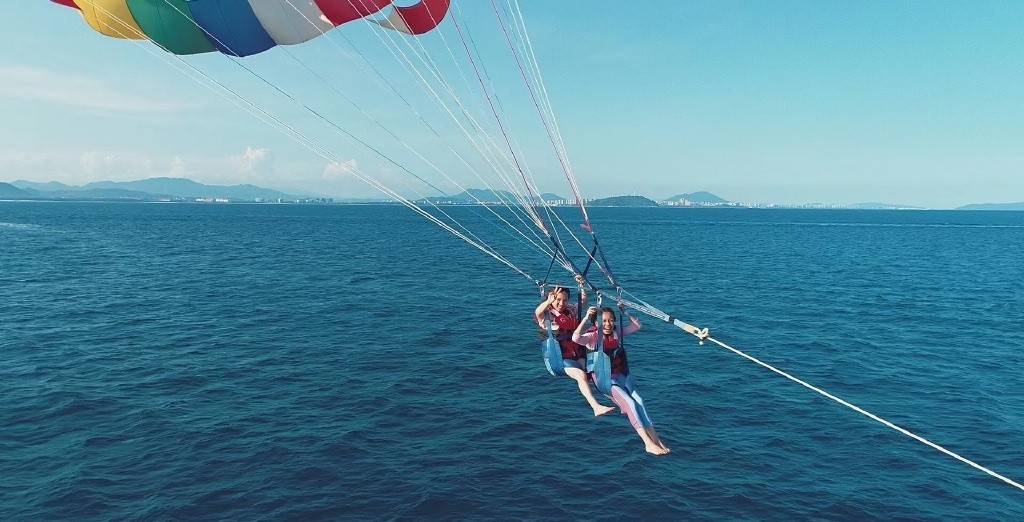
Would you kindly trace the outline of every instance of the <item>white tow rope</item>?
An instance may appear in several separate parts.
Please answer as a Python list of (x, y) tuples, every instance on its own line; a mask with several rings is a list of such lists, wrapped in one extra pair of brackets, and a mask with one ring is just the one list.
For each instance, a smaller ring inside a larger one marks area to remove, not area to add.
[(905, 435), (975, 468), (1014, 487), (1024, 491), (1024, 485), (941, 446), (847, 401), (775, 367), (726, 344), (712, 337), (707, 337), (703, 339), (755, 363), (840, 404)]
[(619, 303), (625, 306), (673, 325), (690, 334), (695, 336), (702, 346), (705, 342), (710, 342), (790, 380), (829, 399), (909, 437), (916, 440), (1020, 490), (1024, 492), (1024, 485), (975, 462), (963, 456), (912, 432), (824, 390), (724, 343), (710, 336), (707, 328), (702, 329), (682, 321), (641, 300), (633, 301), (626, 299), (619, 298)]

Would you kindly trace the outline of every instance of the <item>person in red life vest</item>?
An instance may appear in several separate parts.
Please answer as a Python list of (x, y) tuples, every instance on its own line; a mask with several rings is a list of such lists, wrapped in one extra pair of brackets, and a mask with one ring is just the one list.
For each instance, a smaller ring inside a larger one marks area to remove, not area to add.
[[(669, 448), (661, 441), (646, 410), (642, 399), (635, 389), (630, 373), (625, 349), (616, 328), (616, 314), (612, 308), (606, 307), (601, 309), (600, 327), (596, 325), (584, 334), (584, 330), (589, 323), (597, 318), (598, 308), (590, 307), (584, 320), (578, 324), (571, 339), (591, 350), (596, 350), (598, 335), (602, 336), (602, 350), (611, 358), (611, 375), (612, 379), (611, 396), (612, 400), (627, 417), (644, 444), (647, 452), (656, 455), (664, 455), (670, 452)], [(629, 320), (630, 324), (622, 329), (622, 337), (630, 335), (641, 329), (640, 321), (627, 313), (624, 306), (620, 304), (620, 309), (625, 319)]]
[[(595, 416), (600, 416), (613, 412), (616, 408), (600, 404), (594, 395), (589, 382), (586, 371), (586, 349), (571, 339), (572, 333), (578, 324), (578, 315), (576, 307), (570, 304), (570, 291), (565, 288), (558, 287), (549, 293), (547, 299), (540, 303), (535, 310), (534, 317), (541, 330), (546, 330), (546, 319), (550, 314), (551, 328), (557, 331), (553, 332), (560, 345), (565, 374), (576, 382), (580, 392), (592, 409)], [(581, 289), (581, 302), (586, 303), (586, 293)]]

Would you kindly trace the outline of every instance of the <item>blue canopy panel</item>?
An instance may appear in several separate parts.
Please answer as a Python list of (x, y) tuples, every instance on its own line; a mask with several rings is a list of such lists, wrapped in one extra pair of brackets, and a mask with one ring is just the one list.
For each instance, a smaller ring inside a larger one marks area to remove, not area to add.
[(225, 54), (237, 56), (246, 56), (262, 52), (276, 45), (260, 23), (247, 0), (189, 0), (188, 5), (194, 19), (208, 35), (209, 39), (219, 51)]

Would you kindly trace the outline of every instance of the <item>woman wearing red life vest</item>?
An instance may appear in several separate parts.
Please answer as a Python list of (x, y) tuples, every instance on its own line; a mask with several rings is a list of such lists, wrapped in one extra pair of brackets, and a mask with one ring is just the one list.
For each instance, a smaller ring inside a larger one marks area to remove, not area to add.
[[(600, 323), (584, 334), (584, 330), (588, 324), (597, 318), (598, 308), (590, 307), (584, 320), (578, 324), (571, 339), (591, 350), (596, 350), (600, 335), (602, 348), (611, 360), (611, 398), (623, 413), (629, 418), (630, 422), (645, 445), (645, 451), (655, 455), (664, 455), (671, 452), (660, 439), (644, 406), (642, 399), (636, 391), (629, 370), (625, 349), (616, 330), (616, 315), (613, 309), (606, 307), (602, 308)], [(620, 331), (623, 337), (630, 335), (641, 329), (639, 319), (629, 316), (624, 307), (619, 305), (623, 316), (631, 322)]]
[[(539, 304), (535, 310), (534, 317), (539, 327), (546, 330), (549, 317), (552, 330), (557, 329), (554, 334), (560, 346), (565, 375), (576, 381), (581, 394), (586, 400), (592, 409), (595, 416), (600, 416), (613, 412), (616, 408), (602, 405), (598, 402), (593, 393), (586, 372), (586, 349), (571, 339), (572, 333), (576, 328), (578, 321), (577, 308), (569, 303), (570, 291), (565, 288), (558, 287), (549, 293), (547, 299)], [(581, 288), (581, 302), (586, 304), (586, 294)]]

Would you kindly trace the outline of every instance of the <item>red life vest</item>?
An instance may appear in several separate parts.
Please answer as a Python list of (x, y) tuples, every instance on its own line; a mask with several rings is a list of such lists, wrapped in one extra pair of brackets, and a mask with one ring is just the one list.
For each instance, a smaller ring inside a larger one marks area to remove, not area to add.
[(625, 349), (621, 347), (620, 340), (616, 338), (614, 334), (610, 335), (606, 335), (601, 332), (596, 332), (604, 337), (602, 341), (603, 351), (610, 357), (612, 374), (628, 375), (628, 364)]
[(567, 308), (565, 311), (557, 315), (553, 313), (551, 315), (553, 324), (558, 326), (558, 331), (554, 334), (559, 343), (561, 350), (563, 359), (577, 359), (585, 357), (586, 348), (572, 341), (572, 334), (578, 325), (574, 312), (571, 308)]

